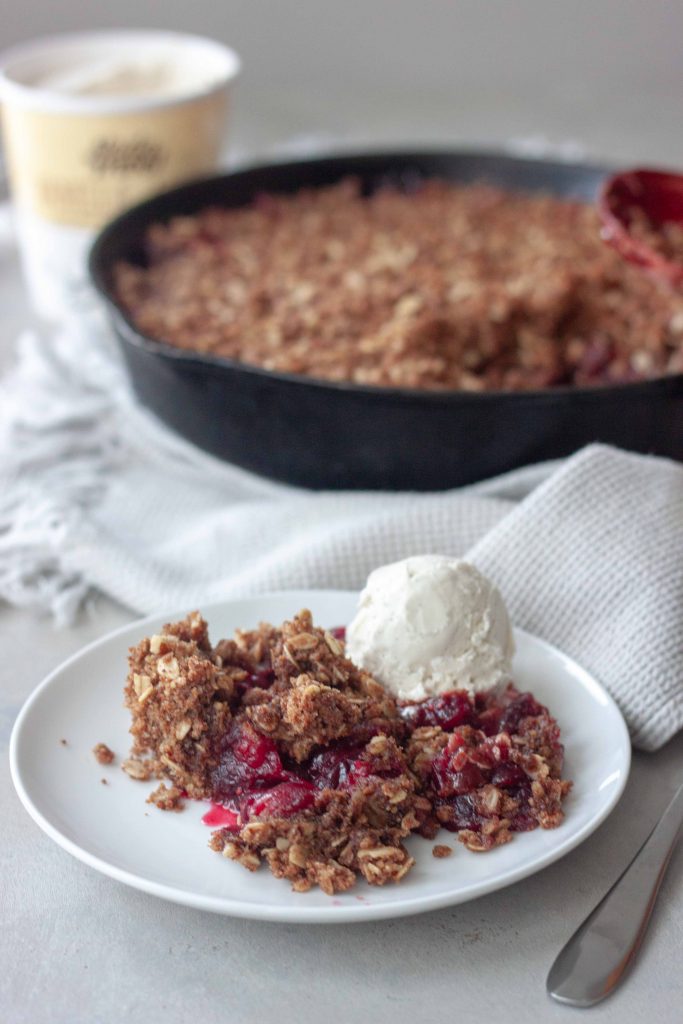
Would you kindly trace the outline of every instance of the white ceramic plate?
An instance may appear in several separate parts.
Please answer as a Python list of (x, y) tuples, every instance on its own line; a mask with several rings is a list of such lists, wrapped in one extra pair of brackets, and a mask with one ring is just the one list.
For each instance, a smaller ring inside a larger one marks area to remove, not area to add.
[[(40, 827), (63, 848), (92, 867), (120, 881), (157, 896), (194, 907), (240, 917), (305, 923), (362, 921), (408, 915), (467, 901), (518, 881), (562, 857), (594, 831), (614, 807), (627, 781), (631, 746), (623, 719), (612, 699), (594, 679), (567, 656), (523, 631), (516, 631), (515, 682), (522, 689), (530, 689), (558, 717), (566, 750), (566, 776), (574, 780), (574, 788), (566, 802), (566, 820), (559, 829), (518, 834), (510, 843), (483, 855), (471, 854), (447, 832), (441, 840), (454, 847), (454, 856), (440, 861), (430, 855), (433, 843), (414, 836), (407, 844), (418, 862), (402, 884), (373, 889), (361, 880), (352, 891), (331, 898), (318, 890), (299, 895), (264, 869), (253, 874), (207, 849), (209, 830), (199, 821), (207, 806), (189, 802), (183, 814), (161, 812), (144, 801), (155, 784), (131, 781), (117, 766), (129, 748), (128, 715), (121, 702), (128, 647), (177, 616), (151, 617), (123, 628), (82, 650), (50, 675), (29, 698), (15, 723), (10, 750), (12, 777), (23, 804)], [(278, 623), (303, 607), (310, 607), (317, 622), (330, 626), (344, 624), (352, 618), (357, 595), (348, 592), (292, 591), (204, 607), (214, 641), (240, 626), (251, 627), (262, 619)], [(92, 746), (102, 740), (118, 754), (116, 765), (102, 768), (92, 756)]]

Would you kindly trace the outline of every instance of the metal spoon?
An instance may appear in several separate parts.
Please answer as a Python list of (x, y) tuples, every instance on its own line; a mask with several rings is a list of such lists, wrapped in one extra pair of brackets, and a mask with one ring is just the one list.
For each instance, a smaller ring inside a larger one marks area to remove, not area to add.
[(555, 960), (547, 979), (547, 990), (550, 996), (559, 1002), (577, 1007), (590, 1007), (611, 994), (623, 979), (638, 953), (651, 916), (655, 901), (683, 823), (683, 785), (676, 793), (657, 825), (624, 872), (604, 898), (586, 919)]
[[(683, 227), (683, 175), (652, 169), (635, 169), (613, 175), (604, 182), (598, 198), (598, 210), (602, 223), (602, 237), (626, 259), (675, 287), (683, 286), (683, 257), (667, 251), (664, 229), (668, 226)], [(658, 232), (664, 245), (656, 246)], [(643, 233), (642, 226), (647, 226), (647, 232)]]

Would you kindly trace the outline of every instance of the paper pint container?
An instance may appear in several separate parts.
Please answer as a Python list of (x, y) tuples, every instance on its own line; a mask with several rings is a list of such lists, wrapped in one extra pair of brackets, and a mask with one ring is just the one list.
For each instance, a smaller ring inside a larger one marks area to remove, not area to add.
[(94, 232), (121, 210), (154, 193), (215, 170), (224, 144), (230, 87), (239, 70), (240, 60), (231, 49), (207, 39), (178, 33), (150, 31), (108, 31), (51, 37), (15, 48), (0, 57), (0, 94), (5, 152), (22, 256), (31, 297), (38, 313), (57, 320), (75, 306), (86, 287), (85, 256)]

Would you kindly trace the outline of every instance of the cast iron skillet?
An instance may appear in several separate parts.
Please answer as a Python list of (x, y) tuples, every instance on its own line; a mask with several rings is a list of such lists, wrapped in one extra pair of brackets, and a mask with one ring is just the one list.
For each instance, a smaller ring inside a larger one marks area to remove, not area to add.
[(240, 206), (264, 191), (284, 192), (332, 183), (348, 175), (358, 175), (367, 191), (388, 180), (409, 188), (422, 178), (433, 176), (460, 182), (484, 181), (515, 189), (540, 190), (592, 201), (607, 170), (594, 166), (521, 159), (506, 155), (468, 151), (401, 151), (318, 159), (256, 167), (182, 186), (138, 205), (109, 224), (98, 236), (90, 255), (90, 276), (105, 302), (139, 400), (177, 432), (213, 454), (259, 474), (309, 488), (442, 489), (467, 484), (522, 465), (566, 455), (595, 440), (636, 451), (657, 453), (683, 461), (683, 374), (646, 382), (596, 388), (565, 387), (521, 393), (435, 393), (319, 381), (300, 376), (271, 372), (219, 358), (191, 353), (141, 335), (115, 302), (111, 281), (112, 266), (119, 260), (143, 262), (142, 241), (147, 225), (211, 205)]

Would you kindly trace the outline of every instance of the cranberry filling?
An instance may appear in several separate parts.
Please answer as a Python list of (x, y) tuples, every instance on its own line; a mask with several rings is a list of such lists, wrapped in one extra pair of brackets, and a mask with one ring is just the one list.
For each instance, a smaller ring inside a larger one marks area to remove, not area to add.
[(447, 803), (451, 815), (447, 821), (442, 821), (442, 826), (449, 831), (456, 832), (462, 829), (469, 829), (475, 831), (479, 831), (483, 820), (474, 809), (471, 796), (465, 795), (460, 795), (455, 797)]
[(281, 783), (270, 789), (248, 795), (240, 802), (240, 816), (243, 821), (266, 814), (270, 817), (279, 817), (286, 818), (309, 807), (314, 803), (315, 791), (312, 784), (303, 780), (293, 780)]
[(434, 760), (432, 767), (432, 772), (434, 787), (439, 796), (447, 797), (465, 794), (474, 790), (485, 784), (487, 780), (483, 772), (477, 765), (466, 761), (461, 767), (457, 768), (451, 763), (455, 760), (447, 750)]
[[(459, 731), (451, 733), (446, 746), (433, 760), (431, 768), (431, 781), (443, 826), (450, 831), (465, 829), (480, 832), (488, 817), (476, 810), (475, 792), (488, 783), (506, 791), (507, 795), (519, 803), (518, 810), (511, 816), (509, 828), (513, 831), (525, 831), (536, 827), (537, 821), (526, 812), (531, 795), (531, 781), (522, 768), (510, 760), (511, 746), (508, 734), (489, 735), (472, 747)], [(543, 709), (527, 695), (522, 695), (508, 706), (514, 709), (508, 720), (520, 719), (535, 712), (540, 714)], [(487, 709), (474, 716), (476, 726)]]
[(401, 773), (402, 767), (399, 762), (374, 766), (362, 757), (364, 746), (343, 744), (316, 754), (307, 765), (296, 766), (296, 773), (285, 769), (274, 742), (258, 733), (248, 725), (233, 727), (219, 764), (212, 777), (214, 803), (202, 820), (208, 825), (237, 831), (247, 820), (266, 814), (271, 817), (288, 817), (311, 806), (314, 802), (316, 792), (325, 789), (351, 789), (374, 773), (390, 778)]
[(275, 679), (275, 674), (273, 670), (270, 666), (264, 666), (248, 676), (246, 683), (249, 687), (258, 687), (262, 689), (268, 689), (273, 683)]
[(499, 731), (509, 733), (513, 733), (517, 732), (520, 721), (526, 717), (538, 716), (543, 713), (544, 709), (529, 692), (519, 694), (504, 710), (500, 719), (499, 726)]
[(246, 692), (253, 688), (269, 689), (275, 681), (275, 673), (270, 665), (263, 665), (255, 671), (246, 676), (247, 677), (235, 683), (236, 691), (240, 699), (244, 696)]
[(509, 762), (506, 762), (495, 768), (491, 776), (491, 783), (497, 787), (506, 788), (529, 782), (525, 773), (519, 766)]
[(351, 789), (372, 775), (388, 778), (397, 777), (404, 769), (398, 758), (387, 763), (375, 764), (363, 757), (364, 744), (341, 743), (316, 754), (301, 771), (303, 777), (310, 780), (317, 789)]
[(494, 705), (478, 712), (476, 718), (476, 727), (488, 737), (494, 736), (501, 732), (501, 725), (500, 725), (503, 709), (499, 706)]
[[(448, 831), (472, 830), (479, 833), (488, 818), (477, 811), (477, 791), (489, 783), (503, 790), (520, 805), (510, 822), (511, 831), (525, 831), (536, 827), (537, 821), (527, 812), (531, 793), (531, 781), (523, 770), (511, 760), (510, 734), (516, 732), (522, 719), (540, 715), (546, 710), (528, 693), (518, 694), (512, 689), (500, 698), (483, 694), (472, 697), (465, 691), (452, 691), (424, 701), (400, 706), (400, 714), (409, 731), (425, 726), (437, 726), (450, 733), (446, 747), (433, 759), (430, 778), (441, 822)], [(287, 818), (314, 805), (316, 793), (326, 789), (339, 790), (355, 788), (371, 775), (393, 778), (404, 770), (401, 761), (374, 761), (365, 752), (366, 737), (345, 740), (318, 752), (305, 764), (284, 764), (274, 741), (258, 733), (249, 723), (233, 724), (212, 779), (214, 803), (202, 820), (211, 827), (237, 831), (250, 819), (261, 816)], [(246, 689), (255, 686), (268, 689), (275, 679), (272, 667), (264, 665), (241, 684)], [(336, 639), (345, 639), (344, 626), (329, 630)], [(469, 730), (458, 732), (460, 726), (470, 726), (480, 732), (478, 737)]]
[(445, 730), (449, 731), (465, 724), (473, 724), (475, 717), (475, 711), (470, 698), (466, 691), (456, 690), (444, 694), (434, 698), (430, 698), (420, 703), (404, 705), (400, 710), (402, 716), (412, 729), (424, 726), (439, 726)]
[(335, 748), (324, 750), (313, 756), (304, 770), (306, 775), (318, 789), (333, 789), (352, 788), (355, 783), (370, 774), (369, 765), (360, 759), (363, 747), (355, 745), (341, 745)]
[(530, 815), (522, 813), (517, 813), (511, 821), (510, 830), (516, 832), (521, 832), (534, 830), (539, 825), (536, 819)]
[(221, 802), (231, 797), (256, 789), (264, 789), (274, 785), (286, 778), (278, 751), (274, 742), (256, 732), (251, 726), (233, 726), (228, 736), (226, 747), (221, 755), (219, 764), (212, 776), (212, 789), (214, 798)]

